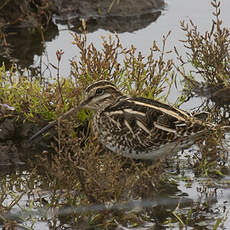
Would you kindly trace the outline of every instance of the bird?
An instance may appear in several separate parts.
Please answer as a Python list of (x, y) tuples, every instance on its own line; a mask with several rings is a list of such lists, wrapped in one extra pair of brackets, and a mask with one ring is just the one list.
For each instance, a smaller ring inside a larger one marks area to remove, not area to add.
[[(142, 97), (131, 97), (124, 95), (111, 81), (101, 80), (90, 85), (85, 89), (84, 98), (80, 105), (65, 114), (69, 114), (75, 111), (77, 112), (81, 109), (93, 110), (94, 114), (92, 124), (92, 128), (102, 145), (111, 151), (126, 157), (144, 160), (154, 160), (189, 147), (213, 130), (213, 126), (191, 114), (178, 108), (159, 101)], [(58, 122), (56, 120), (45, 127), (29, 139), (33, 140)]]

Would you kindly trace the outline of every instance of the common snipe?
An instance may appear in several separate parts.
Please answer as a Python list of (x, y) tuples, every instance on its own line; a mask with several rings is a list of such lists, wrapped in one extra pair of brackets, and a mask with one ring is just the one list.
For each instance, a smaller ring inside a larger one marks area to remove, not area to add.
[[(94, 110), (95, 112), (93, 120), (93, 129), (97, 134), (101, 143), (110, 150), (124, 156), (139, 159), (155, 159), (169, 153), (178, 151), (191, 145), (212, 130), (211, 125), (207, 124), (186, 112), (166, 104), (153, 100), (141, 97), (129, 97), (125, 96), (117, 89), (115, 85), (108, 81), (103, 80), (92, 84), (85, 91), (85, 99), (77, 108), (82, 108)], [(55, 120), (33, 136), (30, 140), (34, 139), (56, 123)]]

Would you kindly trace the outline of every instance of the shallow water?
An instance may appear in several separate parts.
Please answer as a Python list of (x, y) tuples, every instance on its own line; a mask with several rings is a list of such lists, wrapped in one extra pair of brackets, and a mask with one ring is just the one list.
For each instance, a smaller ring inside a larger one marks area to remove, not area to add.
[[(45, 188), (42, 176), (36, 175), (31, 171), (18, 169), (17, 171), (6, 176), (0, 176), (1, 186), (8, 186), (9, 193), (2, 204), (8, 206), (14, 201), (17, 201), (9, 213), (0, 213), (2, 219), (17, 221), (18, 229), (24, 229), (25, 226), (29, 229), (66, 229), (98, 229), (94, 225), (94, 220), (91, 224), (86, 220), (79, 218), (87, 213), (95, 213), (96, 216), (103, 215), (104, 212), (113, 214), (118, 213), (125, 213), (129, 216), (133, 213), (140, 215), (139, 218), (144, 218), (145, 222), (136, 227), (135, 222), (132, 222), (132, 218), (125, 224), (119, 217), (115, 217), (116, 229), (144, 229), (148, 230), (153, 229), (212, 229), (219, 217), (224, 226), (219, 229), (226, 229), (230, 222), (229, 214), (229, 201), (230, 195), (229, 191), (230, 185), (230, 176), (215, 178), (207, 176), (196, 177), (193, 170), (188, 163), (188, 158), (191, 157), (191, 149), (181, 155), (181, 153), (168, 160), (168, 164), (163, 173), (167, 176), (168, 184), (162, 185), (153, 198), (130, 200), (119, 202), (111, 202), (104, 204), (94, 203), (96, 204), (77, 205), (77, 200), (75, 205), (65, 206), (65, 193), (80, 195), (79, 191), (69, 191), (65, 189), (56, 190), (52, 185)], [(72, 220), (73, 214), (78, 216), (79, 219)], [(175, 169), (180, 167), (180, 173)]]
[[(222, 218), (223, 226), (217, 229), (227, 229), (230, 224), (229, 210), (230, 194), (229, 190), (230, 184), (230, 175), (228, 174), (222, 177), (215, 178), (207, 176), (200, 178), (196, 176), (192, 168), (187, 166), (189, 156), (192, 156), (193, 152), (186, 151), (187, 155), (178, 155), (179, 161), (176, 157), (170, 161), (170, 165), (164, 172), (172, 183), (171, 187), (166, 186), (163, 190), (168, 192), (159, 195), (154, 199), (132, 200), (123, 203), (119, 203), (103, 205), (99, 204), (88, 204), (84, 206), (65, 207), (60, 210), (49, 208), (49, 204), (62, 201), (62, 196), (65, 191), (49, 191), (47, 187), (40, 187), (41, 183), (41, 176), (31, 176), (31, 169), (19, 169), (7, 175), (3, 173), (0, 177), (1, 181), (1, 186), (6, 186), (9, 192), (3, 204), (8, 205), (14, 200), (20, 200), (8, 214), (0, 214), (6, 219), (10, 219), (17, 220), (22, 226), (26, 226), (33, 229), (64, 229), (69, 227), (73, 229), (87, 229), (96, 229), (86, 221), (80, 220), (76, 225), (72, 223), (71, 214), (76, 212), (80, 214), (87, 211), (98, 213), (105, 211), (135, 212), (139, 213), (143, 212), (142, 216), (149, 215), (145, 224), (136, 228), (132, 222), (127, 223), (126, 227), (118, 221), (118, 229), (212, 229), (218, 218)], [(128, 47), (132, 44), (146, 56), (152, 46), (153, 40), (156, 40), (160, 45), (163, 35), (167, 34), (170, 29), (172, 32), (167, 43), (167, 48), (172, 50), (175, 45), (181, 53), (185, 53), (183, 46), (179, 41), (184, 39), (184, 32), (180, 30), (180, 21), (192, 19), (199, 27), (200, 31), (204, 31), (209, 29), (212, 16), (211, 13), (212, 9), (208, 0), (192, 0), (188, 1), (180, 0), (168, 0), (162, 14), (157, 20), (146, 27), (132, 33), (126, 32), (118, 34), (123, 45)], [(41, 64), (41, 72), (48, 77), (51, 75), (55, 76), (57, 72), (51, 67), (46, 69), (48, 62), (56, 65), (56, 50), (61, 48), (64, 52), (60, 71), (62, 76), (68, 76), (70, 73), (70, 68), (69, 59), (79, 57), (78, 51), (72, 44), (73, 39), (68, 26), (58, 24), (58, 35), (51, 40), (45, 42), (42, 55), (36, 54), (33, 57), (34, 67)], [(230, 28), (230, 1), (221, 1), (221, 17), (225, 26)], [(94, 42), (95, 47), (101, 47), (101, 36), (107, 37), (110, 32), (100, 29), (88, 35), (88, 42)], [(192, 210), (192, 216), (188, 218), (190, 222), (185, 226), (179, 221), (179, 217), (189, 216), (190, 210)], [(200, 99), (185, 104), (183, 108), (189, 110), (193, 108)], [(171, 94), (170, 102), (174, 102), (180, 93), (175, 88)], [(179, 164), (180, 172), (175, 171)], [(174, 221), (176, 216), (178, 221)], [(18, 229), (24, 229), (19, 226)], [(190, 220), (194, 219), (195, 223)], [(29, 59), (26, 63), (30, 63)]]

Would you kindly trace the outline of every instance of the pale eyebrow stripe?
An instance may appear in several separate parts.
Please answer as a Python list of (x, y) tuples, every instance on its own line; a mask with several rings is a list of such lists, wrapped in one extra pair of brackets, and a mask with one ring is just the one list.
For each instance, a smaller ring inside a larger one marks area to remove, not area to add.
[(103, 94), (102, 96), (98, 96), (98, 97), (92, 99), (91, 103), (94, 103), (101, 100), (106, 98), (110, 96), (110, 94), (108, 93)]

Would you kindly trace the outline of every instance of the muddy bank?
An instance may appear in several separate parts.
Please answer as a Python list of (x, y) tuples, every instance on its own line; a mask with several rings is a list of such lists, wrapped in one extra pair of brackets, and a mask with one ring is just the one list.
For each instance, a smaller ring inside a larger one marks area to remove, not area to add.
[[(64, 0), (52, 0), (48, 1), (42, 0), (25, 0), (21, 1), (11, 0), (0, 2), (0, 30), (8, 29), (12, 30), (16, 28), (38, 28), (46, 30), (54, 14), (60, 23), (61, 21), (66, 23), (84, 18), (86, 21), (99, 18), (114, 17), (120, 19), (130, 17), (131, 19), (138, 17), (142, 20), (156, 12), (158, 12), (164, 7), (164, 0), (150, 0), (136, 1), (132, 0), (114, 1), (89, 0), (85, 1), (75, 0), (68, 1)], [(112, 25), (111, 21), (107, 20), (108, 24)], [(134, 24), (130, 21), (130, 28)], [(153, 22), (155, 20), (155, 16), (152, 19)]]
[[(145, 27), (155, 20), (161, 15), (161, 11), (164, 6), (164, 0), (153, 0), (135, 1), (131, 0), (115, 1), (101, 1), (97, 0), (85, 1), (79, 1), (73, 0), (67, 2), (63, 0), (58, 2), (58, 5), (56, 5), (57, 12), (55, 18), (57, 22), (63, 24), (70, 23), (74, 31), (78, 31), (81, 24), (79, 19), (84, 19), (87, 23), (87, 30), (92, 32), (100, 28), (114, 32), (131, 32)], [(72, 5), (74, 7), (69, 7)]]
[(34, 154), (38, 153), (42, 153), (43, 149), (49, 149), (49, 142), (44, 140), (39, 140), (35, 142), (29, 142), (29, 139), (32, 134), (42, 127), (42, 123), (40, 126), (25, 120), (22, 115), (14, 113), (6, 115), (1, 112), (0, 115), (0, 175), (3, 168), (5, 172), (12, 169), (12, 167), (19, 167), (25, 165), (25, 162), (34, 157)]
[(154, 10), (159, 9), (164, 5), (164, 0), (145, 0), (139, 1), (131, 0), (113, 1), (91, 0), (85, 1), (73, 0), (69, 1), (63, 0), (58, 0), (53, 4), (56, 8), (58, 14), (61, 15), (80, 17), (89, 18), (89, 17), (108, 16), (108, 15), (113, 16), (121, 16), (125, 17), (128, 16), (141, 15)]

